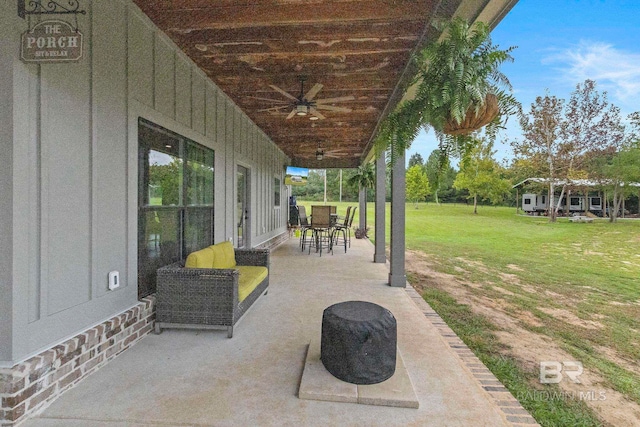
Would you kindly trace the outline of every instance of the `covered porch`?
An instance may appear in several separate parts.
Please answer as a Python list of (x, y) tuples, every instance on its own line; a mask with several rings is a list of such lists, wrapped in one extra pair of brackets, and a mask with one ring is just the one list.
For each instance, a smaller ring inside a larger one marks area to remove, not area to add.
[[(388, 286), (388, 265), (370, 262), (374, 249), (368, 240), (353, 240), (349, 252), (319, 257), (300, 252), (297, 239), (291, 238), (272, 251), (269, 293), (261, 298), (239, 323), (233, 339), (227, 339), (224, 332), (168, 330), (159, 335), (151, 334), (67, 392), (42, 413), (24, 423), (24, 427), (128, 425), (381, 425), (428, 425), (469, 426), (530, 425), (536, 423), (504, 387), (492, 375), (410, 286), (402, 288)], [(298, 399), (298, 392), (309, 342), (320, 336), (322, 311), (331, 304), (349, 300), (366, 300), (382, 305), (393, 313), (398, 323), (398, 344), (419, 402), (419, 409), (412, 409)]]

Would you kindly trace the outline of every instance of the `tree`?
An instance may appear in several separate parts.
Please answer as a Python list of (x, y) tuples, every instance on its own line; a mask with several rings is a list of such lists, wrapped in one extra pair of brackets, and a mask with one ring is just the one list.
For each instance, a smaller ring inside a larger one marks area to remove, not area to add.
[[(567, 103), (563, 100), (547, 94), (543, 97), (537, 97), (528, 114), (521, 114), (520, 122), (523, 132), (523, 139), (511, 142), (517, 160), (527, 160), (529, 166), (549, 182), (549, 219), (552, 223), (556, 220), (561, 201), (571, 180), (586, 175), (586, 166), (592, 157), (605, 153), (615, 151), (615, 147), (619, 147), (624, 139), (624, 128), (621, 123), (619, 109), (608, 103), (606, 93), (597, 93), (595, 81), (587, 80), (582, 84), (578, 84)], [(555, 188), (558, 181), (563, 181), (561, 193), (555, 203)]]
[(180, 197), (181, 192), (183, 163), (181, 159), (173, 159), (169, 164), (162, 164), (154, 163), (149, 166), (149, 184), (150, 192), (154, 193), (149, 195), (149, 203), (166, 206), (177, 206), (182, 204)]
[(408, 164), (408, 168), (410, 168), (415, 165), (417, 165), (422, 167), (424, 165), (424, 161), (422, 157), (419, 153), (414, 153), (409, 159)]
[(407, 170), (406, 177), (406, 195), (407, 199), (413, 201), (415, 208), (418, 209), (418, 202), (424, 199), (429, 193), (429, 182), (423, 167), (417, 164), (412, 166)]
[(640, 182), (640, 146), (633, 144), (625, 147), (620, 151), (612, 155), (599, 157), (594, 161), (595, 165), (594, 169), (598, 175), (602, 186), (611, 202), (609, 210), (609, 218), (610, 222), (616, 222), (621, 206), (621, 201), (630, 195), (638, 189), (627, 184)]
[(441, 150), (435, 149), (429, 156), (425, 165), (425, 170), (430, 187), (430, 191), (434, 196), (436, 204), (439, 204), (439, 194), (440, 190), (452, 188), (455, 177), (455, 172), (451, 166), (448, 156), (443, 156)]
[(493, 151), (493, 146), (491, 142), (477, 145), (461, 162), (461, 168), (453, 184), (456, 189), (467, 189), (469, 192), (469, 198), (473, 198), (474, 204), (474, 214), (477, 214), (477, 207), (478, 197), (482, 200), (489, 200), (494, 204), (498, 204), (510, 193), (511, 187), (511, 182), (503, 177), (504, 169), (492, 158), (496, 151)]

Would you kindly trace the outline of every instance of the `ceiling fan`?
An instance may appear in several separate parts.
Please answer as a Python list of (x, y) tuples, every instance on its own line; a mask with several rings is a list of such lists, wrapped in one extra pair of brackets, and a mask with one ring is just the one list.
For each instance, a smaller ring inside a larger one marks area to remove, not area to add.
[(348, 157), (349, 153), (342, 148), (338, 148), (334, 150), (324, 150), (318, 142), (318, 147), (316, 150), (316, 160), (320, 161), (326, 157), (330, 157), (336, 159), (343, 157)]
[(296, 116), (304, 116), (311, 115), (310, 120), (325, 119), (326, 118), (319, 110), (323, 110), (337, 112), (351, 112), (351, 108), (333, 106), (328, 104), (346, 101), (354, 100), (354, 96), (346, 96), (333, 98), (317, 99), (313, 99), (324, 86), (317, 82), (305, 95), (304, 90), (304, 84), (306, 77), (300, 76), (300, 94), (296, 97), (275, 85), (268, 85), (274, 90), (286, 97), (290, 101), (257, 97), (251, 97), (256, 99), (285, 104), (260, 110), (257, 111), (275, 111), (287, 108), (292, 108), (286, 119), (288, 120)]

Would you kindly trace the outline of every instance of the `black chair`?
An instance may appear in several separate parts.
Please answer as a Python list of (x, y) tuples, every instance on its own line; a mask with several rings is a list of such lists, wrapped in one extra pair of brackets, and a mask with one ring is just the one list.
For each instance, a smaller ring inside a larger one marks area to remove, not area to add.
[(306, 214), (306, 209), (303, 205), (298, 206), (298, 210), (300, 229), (301, 234), (300, 235), (300, 247), (303, 252), (305, 247), (306, 241), (306, 236), (308, 231), (312, 231), (308, 218)]
[[(337, 223), (334, 228), (334, 238), (333, 245), (335, 246), (344, 243), (344, 248), (346, 254), (347, 251), (347, 245), (348, 239), (347, 235), (349, 228), (349, 224), (351, 211), (352, 207), (348, 205), (346, 212), (345, 218), (342, 218), (342, 222)], [(341, 232), (342, 238), (340, 235)]]

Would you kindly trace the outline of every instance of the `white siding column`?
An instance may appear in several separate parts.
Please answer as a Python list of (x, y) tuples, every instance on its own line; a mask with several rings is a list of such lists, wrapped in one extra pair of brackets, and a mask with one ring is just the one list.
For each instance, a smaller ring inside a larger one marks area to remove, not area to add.
[(392, 170), (392, 178), (391, 186), (392, 190), (391, 203), (390, 244), (390, 263), (389, 286), (396, 287), (406, 287), (405, 258), (405, 195), (406, 191), (405, 162), (405, 151), (394, 156), (396, 160)]
[(375, 226), (375, 244), (374, 263), (386, 263), (385, 244), (385, 207), (386, 185), (386, 170), (385, 153), (383, 152), (376, 160), (376, 173)]

